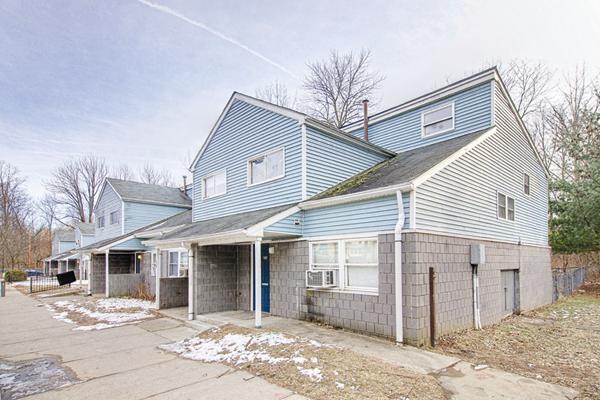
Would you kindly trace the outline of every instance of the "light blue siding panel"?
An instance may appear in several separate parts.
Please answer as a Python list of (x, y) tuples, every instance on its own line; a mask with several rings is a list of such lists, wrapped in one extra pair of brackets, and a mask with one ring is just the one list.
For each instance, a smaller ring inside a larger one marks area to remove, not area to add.
[(79, 247), (83, 247), (86, 246), (95, 242), (94, 236), (92, 235), (81, 235), (81, 246)]
[[(281, 233), (295, 235), (302, 235), (302, 223), (304, 218), (303, 211), (300, 211), (281, 220), (271, 225), (264, 230), (268, 232)], [(300, 221), (299, 225), (294, 224), (295, 221)]]
[[(118, 211), (120, 217), (122, 212), (122, 203), (120, 198), (110, 185), (107, 184), (102, 194), (102, 196), (98, 201), (98, 206), (96, 207), (95, 220), (96, 225), (95, 232), (95, 241), (98, 241), (118, 236), (122, 234), (122, 223), (121, 218), (119, 218), (119, 223), (114, 224), (110, 224), (110, 213), (114, 211)], [(99, 228), (97, 225), (97, 219), (104, 214), (105, 224), (104, 228)]]
[(386, 159), (383, 155), (374, 153), (355, 145), (334, 138), (313, 128), (307, 127), (307, 195), (310, 197), (355, 175)]
[(177, 207), (133, 202), (125, 202), (125, 234), (139, 228), (146, 226), (187, 210), (186, 208)]
[[(193, 221), (199, 221), (242, 212), (287, 204), (301, 200), (301, 128), (298, 121), (244, 102), (235, 100), (196, 166), (194, 173), (193, 210)], [(283, 146), (285, 153), (285, 176), (277, 180), (249, 187), (247, 185), (247, 159), (257, 155)], [(202, 181), (204, 176), (226, 168), (227, 178), (227, 194), (202, 200)]]
[(147, 250), (147, 247), (142, 244), (140, 239), (136, 238), (134, 238), (120, 244), (111, 248), (111, 250)]
[[(481, 130), (491, 126), (492, 120), (491, 104), (492, 83), (488, 82), (431, 104), (373, 123), (369, 127), (369, 140), (373, 143), (393, 151), (400, 152), (427, 145)], [(453, 101), (455, 105), (455, 130), (427, 138), (421, 138), (421, 113)], [(361, 128), (351, 133), (362, 138), (364, 132)]]
[(76, 242), (72, 241), (60, 241), (59, 244), (59, 251), (58, 253), (66, 252), (67, 251), (75, 248), (76, 246)]
[[(525, 136), (518, 126), (515, 117), (508, 107), (507, 101), (498, 89), (495, 99), (497, 133), (450, 165), (417, 188), (416, 215), (417, 228), (436, 231), (537, 245), (547, 245), (548, 228), (547, 223), (547, 181), (543, 170)], [(515, 222), (497, 219), (496, 200), (497, 190), (515, 199)], [(531, 178), (531, 196), (523, 194), (523, 173), (529, 174)]]
[[(306, 210), (304, 216), (303, 235), (306, 237), (336, 235), (342, 234), (383, 231), (394, 231), (398, 218), (398, 212), (396, 196), (384, 197), (316, 209)], [(405, 216), (404, 229), (409, 227), (409, 198), (408, 193), (403, 193), (403, 201)]]

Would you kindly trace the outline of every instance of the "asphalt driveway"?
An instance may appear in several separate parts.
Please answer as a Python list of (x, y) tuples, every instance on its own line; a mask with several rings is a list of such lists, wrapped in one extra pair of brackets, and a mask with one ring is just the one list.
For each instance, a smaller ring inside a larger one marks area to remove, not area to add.
[[(43, 379), (35, 382), (34, 389), (46, 391), (26, 397), (30, 399), (190, 399), (198, 397), (216, 399), (298, 399), (302, 398), (289, 390), (276, 386), (250, 374), (218, 364), (207, 364), (183, 359), (157, 349), (158, 345), (168, 343), (195, 335), (197, 331), (173, 319), (163, 318), (146, 321), (136, 325), (130, 325), (97, 331), (72, 331), (73, 326), (54, 319), (39, 301), (19, 293), (14, 288), (7, 288), (6, 297), (0, 299), (0, 368), (22, 368), (26, 377), (26, 371), (32, 370), (35, 376), (47, 375), (53, 377), (44, 383)], [(61, 373), (67, 385), (53, 389), (54, 373)]]

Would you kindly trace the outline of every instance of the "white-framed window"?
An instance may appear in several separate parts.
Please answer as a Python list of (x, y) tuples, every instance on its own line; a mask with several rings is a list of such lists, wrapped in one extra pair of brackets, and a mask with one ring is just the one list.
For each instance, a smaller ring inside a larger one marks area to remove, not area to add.
[(422, 112), (421, 116), (422, 128), (422, 136), (425, 137), (436, 135), (450, 131), (454, 129), (454, 102), (448, 103), (436, 108)]
[(105, 225), (105, 218), (103, 214), (97, 217), (97, 224), (98, 228), (103, 228)]
[(109, 220), (111, 225), (116, 224), (120, 222), (120, 211), (112, 211), (109, 216)]
[(523, 176), (523, 190), (525, 195), (529, 196), (530, 194), (530, 177), (528, 174), (524, 173)]
[(249, 159), (248, 162), (247, 182), (248, 186), (254, 185), (278, 179), (285, 176), (285, 153), (284, 148), (280, 148)]
[(333, 270), (337, 271), (337, 280), (335, 283), (338, 289), (353, 291), (362, 291), (377, 292), (379, 281), (378, 254), (378, 242), (377, 238), (355, 238), (351, 239), (322, 241), (310, 242), (309, 268), (312, 270)]
[(170, 250), (168, 254), (168, 277), (176, 277), (183, 276), (183, 270), (186, 270), (188, 267), (188, 250)]
[(515, 199), (499, 192), (497, 194), (497, 217), (504, 220), (515, 221)]
[(154, 251), (152, 251), (151, 254), (151, 265), (150, 272), (151, 276), (156, 276), (157, 268), (157, 253)]
[(227, 185), (226, 170), (221, 171), (210, 174), (203, 178), (202, 183), (203, 181), (203, 198), (208, 198), (226, 194), (227, 189)]

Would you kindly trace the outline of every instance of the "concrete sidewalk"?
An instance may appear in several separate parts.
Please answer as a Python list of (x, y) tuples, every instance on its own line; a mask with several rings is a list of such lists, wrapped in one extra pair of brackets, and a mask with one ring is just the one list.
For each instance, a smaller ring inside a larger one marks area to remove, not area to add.
[(271, 384), (262, 379), (220, 364), (207, 364), (183, 359), (157, 349), (158, 345), (196, 335), (199, 331), (167, 317), (136, 324), (97, 331), (72, 331), (73, 326), (54, 319), (41, 302), (20, 293), (8, 286), (6, 297), (0, 299), (0, 360), (21, 361), (53, 356), (59, 360), (59, 364), (72, 372), (79, 382), (71, 385), (26, 397), (33, 399), (189, 399), (196, 398), (227, 399), (303, 399), (291, 391)]
[[(462, 400), (503, 399), (543, 400), (552, 399), (573, 399), (577, 394), (576, 390), (543, 382), (493, 368), (475, 370), (473, 365), (455, 358), (413, 347), (395, 344), (389, 341), (345, 331), (325, 327), (309, 322), (263, 315), (262, 321), (264, 328), (316, 340), (323, 343), (336, 345), (396, 365), (421, 373), (435, 376), (452, 399)], [(161, 311), (161, 312), (190, 326), (194, 326), (200, 329), (227, 324), (233, 324), (245, 327), (253, 327), (254, 321), (252, 313), (241, 311), (233, 311), (198, 315), (194, 321), (187, 321), (187, 307)]]

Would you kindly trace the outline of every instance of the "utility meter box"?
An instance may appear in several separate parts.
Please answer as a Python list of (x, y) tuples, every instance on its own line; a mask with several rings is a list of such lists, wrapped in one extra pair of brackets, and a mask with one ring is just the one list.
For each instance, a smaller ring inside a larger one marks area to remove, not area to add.
[(470, 255), (471, 265), (480, 265), (485, 264), (485, 246), (482, 244), (474, 244), (476, 245), (471, 245), (470, 250)]

